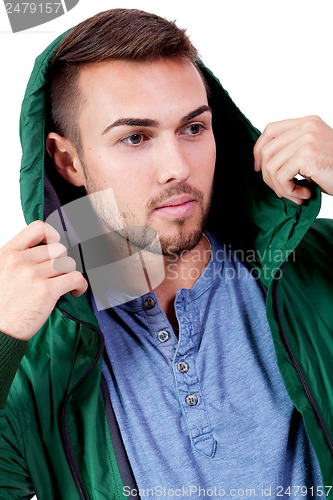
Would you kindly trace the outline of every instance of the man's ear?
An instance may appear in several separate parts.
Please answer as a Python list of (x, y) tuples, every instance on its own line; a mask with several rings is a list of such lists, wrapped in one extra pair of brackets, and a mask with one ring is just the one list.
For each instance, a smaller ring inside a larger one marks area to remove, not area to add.
[(76, 149), (71, 142), (55, 132), (48, 133), (46, 140), (46, 148), (48, 153), (53, 161), (54, 165), (62, 177), (66, 179), (70, 183), (76, 186), (85, 186), (85, 178), (82, 165), (77, 153)]

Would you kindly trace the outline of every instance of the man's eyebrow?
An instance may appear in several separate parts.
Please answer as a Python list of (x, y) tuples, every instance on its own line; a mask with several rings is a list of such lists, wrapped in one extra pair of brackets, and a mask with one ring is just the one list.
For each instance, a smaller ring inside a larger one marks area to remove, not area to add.
[(181, 123), (185, 123), (189, 121), (207, 111), (208, 111), (211, 113), (212, 113), (212, 109), (207, 105), (203, 105), (191, 112), (185, 116), (181, 119)]
[(103, 131), (102, 135), (104, 135), (111, 129), (115, 127), (123, 126), (156, 127), (159, 125), (159, 122), (155, 120), (150, 119), (132, 118), (120, 118), (111, 124)]
[[(103, 136), (110, 130), (115, 127), (123, 126), (154, 127), (159, 127), (159, 122), (155, 120), (146, 118), (138, 118), (130, 117), (128, 118), (122, 118), (118, 119), (107, 127), (102, 133)], [(212, 112), (211, 108), (207, 105), (204, 105), (189, 113), (180, 120), (181, 123), (185, 123), (207, 111)]]

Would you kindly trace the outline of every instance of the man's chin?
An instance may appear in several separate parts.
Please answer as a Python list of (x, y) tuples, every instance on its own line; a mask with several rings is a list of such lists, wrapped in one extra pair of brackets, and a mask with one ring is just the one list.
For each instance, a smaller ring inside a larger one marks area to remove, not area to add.
[(188, 234), (181, 233), (176, 236), (171, 237), (160, 235), (159, 239), (162, 252), (163, 256), (178, 256), (194, 249), (199, 243), (202, 237), (203, 233), (203, 229), (201, 228)]

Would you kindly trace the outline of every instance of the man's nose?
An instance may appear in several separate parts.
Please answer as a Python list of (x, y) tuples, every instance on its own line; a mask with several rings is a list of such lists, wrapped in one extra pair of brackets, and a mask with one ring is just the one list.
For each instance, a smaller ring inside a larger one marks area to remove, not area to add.
[(158, 182), (161, 184), (165, 184), (174, 181), (179, 182), (183, 182), (187, 180), (190, 174), (190, 168), (189, 159), (186, 154), (185, 148), (182, 147), (178, 140), (175, 138), (172, 140), (163, 141), (158, 150), (156, 158), (157, 166), (157, 172)]

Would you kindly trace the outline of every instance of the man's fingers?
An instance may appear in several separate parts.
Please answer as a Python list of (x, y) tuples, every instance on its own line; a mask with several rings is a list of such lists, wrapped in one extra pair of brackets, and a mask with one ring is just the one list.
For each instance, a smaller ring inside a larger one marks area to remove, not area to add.
[(273, 189), (278, 196), (290, 199), (298, 204), (302, 204), (305, 199), (309, 199), (311, 196), (311, 192), (307, 187), (299, 185), (295, 182), (295, 178), (300, 169), (296, 168), (297, 163), (297, 159), (293, 157), (277, 170), (270, 171), (269, 169), (263, 171), (263, 178), (266, 184)]
[(333, 183), (332, 179), (333, 165), (333, 149), (332, 144), (333, 130), (316, 115), (297, 119), (286, 120), (269, 124), (254, 146), (255, 170), (262, 172), (263, 180), (275, 191), (278, 196), (287, 198), (299, 204), (311, 197), (311, 190), (295, 182), (295, 177), (299, 174), (317, 184), (322, 191), (333, 194)]
[(50, 279), (52, 286), (55, 286), (56, 290), (56, 295), (60, 297), (61, 296), (69, 292), (74, 296), (78, 297), (85, 293), (88, 287), (87, 281), (79, 271), (75, 271), (59, 276)]
[(41, 245), (28, 249), (25, 253), (25, 257), (27, 262), (36, 263), (36, 264), (51, 260), (57, 259), (63, 257), (67, 255), (67, 248), (62, 244), (57, 242), (55, 243)]
[(51, 260), (46, 261), (40, 264), (35, 268), (38, 276), (46, 278), (53, 278), (65, 274), (70, 273), (76, 270), (76, 263), (74, 259), (70, 257), (66, 256), (65, 257), (61, 257)]
[(317, 116), (309, 116), (307, 117), (284, 120), (268, 124), (264, 131), (257, 141), (254, 147), (254, 154), (255, 162), (254, 167), (256, 171), (262, 170), (265, 159), (271, 155), (275, 155), (279, 148), (283, 148), (288, 144), (303, 138), (303, 142), (307, 143), (307, 134), (311, 134), (323, 125), (323, 121)]
[(263, 156), (264, 160), (264, 167), (262, 170), (263, 179), (276, 193), (279, 197), (288, 197), (292, 196), (296, 189), (297, 193), (297, 197), (304, 199), (310, 198), (311, 193), (307, 188), (299, 186), (294, 182), (294, 180), (298, 174), (305, 175), (306, 167), (306, 162), (301, 153), (302, 143), (302, 138), (290, 143), (287, 142), (284, 148), (277, 148), (275, 155), (269, 156), (270, 152), (265, 151)]
[(60, 297), (69, 292), (76, 296), (80, 296), (87, 290), (88, 284), (81, 273), (76, 270), (76, 264), (73, 258), (67, 256), (67, 249), (59, 242), (60, 238), (58, 233), (50, 226), (41, 221), (36, 221), (28, 226), (0, 250), (0, 288), (1, 296), (0, 331), (22, 340), (28, 340), (38, 331), (45, 322)]
[[(256, 142), (254, 147), (255, 169), (256, 171), (260, 171), (262, 167), (263, 155), (266, 152), (266, 158), (268, 154), (272, 155), (275, 154), (279, 147), (281, 143), (280, 147), (284, 147), (286, 139), (286, 134), (292, 133), (299, 130), (295, 127), (295, 123), (299, 120), (291, 120), (285, 120), (280, 122), (276, 122), (268, 124), (265, 129)], [(278, 138), (281, 140), (280, 136), (283, 135), (284, 137), (280, 143), (276, 138)]]
[(311, 191), (307, 188), (303, 186), (296, 184), (293, 180), (289, 180), (283, 185), (281, 185), (281, 196), (295, 202), (300, 205), (307, 199), (311, 198)]
[[(279, 137), (265, 146), (262, 150), (262, 161), (264, 166), (261, 170), (271, 176), (275, 176), (279, 172), (281, 168), (285, 168), (287, 166), (290, 179), (294, 178), (298, 174), (302, 172), (304, 176), (304, 166), (305, 160), (301, 154), (301, 150), (303, 143), (303, 138), (301, 137), (290, 142), (284, 137)], [(287, 174), (286, 170), (283, 171)]]
[(255, 145), (254, 153), (255, 157), (255, 170), (258, 171), (262, 170), (263, 164), (267, 168), (274, 170), (274, 163), (277, 168), (287, 161), (287, 159), (294, 155), (306, 140), (304, 136), (298, 128), (288, 129), (288, 130), (281, 134), (276, 136), (269, 140), (264, 139), (261, 143)]
[(60, 235), (53, 227), (46, 223), (42, 221), (34, 221), (26, 227), (11, 240), (6, 244), (4, 248), (15, 250), (25, 250), (36, 246), (41, 243), (55, 243), (60, 241)]

